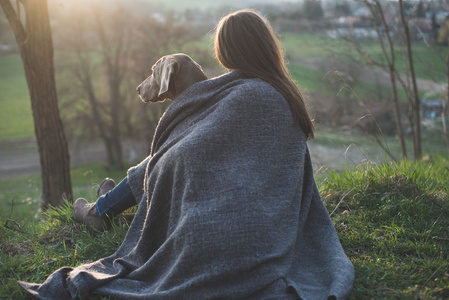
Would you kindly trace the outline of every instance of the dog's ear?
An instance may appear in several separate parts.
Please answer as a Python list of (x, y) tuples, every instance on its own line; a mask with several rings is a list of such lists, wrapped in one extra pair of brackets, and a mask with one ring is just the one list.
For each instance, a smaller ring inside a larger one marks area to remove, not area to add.
[(160, 96), (159, 97), (168, 92), (169, 92), (170, 83), (173, 76), (176, 72), (178, 68), (178, 64), (177, 60), (173, 57), (168, 57), (163, 61), (160, 83), (160, 88), (158, 96)]

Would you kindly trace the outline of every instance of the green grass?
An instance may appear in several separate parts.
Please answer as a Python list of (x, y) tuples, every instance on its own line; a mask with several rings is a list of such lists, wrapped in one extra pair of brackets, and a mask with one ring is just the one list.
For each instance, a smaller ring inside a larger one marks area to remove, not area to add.
[(8, 141), (22, 139), (26, 139), (34, 137), (34, 123), (33, 123), (29, 93), (25, 78), (24, 71), (21, 59), (19, 55), (12, 55), (0, 57), (0, 141)]
[(300, 89), (307, 92), (320, 91), (329, 94), (336, 93), (330, 91), (328, 87), (325, 83), (323, 79), (324, 75), (322, 71), (309, 68), (297, 65), (292, 64), (288, 65), (289, 71), (292, 78)]
[[(361, 58), (355, 49), (342, 39), (332, 39), (327, 37), (323, 34), (316, 34), (283, 32), (280, 37), (285, 50), (291, 59), (312, 58), (326, 58), (331, 57), (345, 61), (365, 63), (362, 57)], [(446, 82), (445, 77), (446, 72), (444, 65), (439, 57), (446, 58), (447, 52), (447, 47), (434, 46), (430, 48), (422, 43), (413, 43), (412, 49), (414, 64), (414, 68), (418, 78), (432, 80), (439, 82)], [(366, 41), (362, 43), (362, 49), (372, 57), (380, 61), (384, 61), (382, 51), (377, 41), (373, 42)], [(404, 63), (405, 61), (403, 49), (395, 45), (396, 53), (396, 68), (399, 70), (404, 70)]]
[[(75, 266), (94, 261), (112, 254), (117, 250), (125, 236), (132, 216), (127, 218), (123, 217), (117, 219), (113, 224), (112, 229), (104, 233), (99, 233), (93, 236), (87, 233), (86, 228), (72, 218), (71, 205), (67, 204), (60, 209), (51, 211), (46, 214), (46, 220), (38, 224), (20, 227), (12, 222), (7, 223), (8, 227), (4, 226), (0, 229), (0, 235), (2, 242), (0, 249), (0, 282), (2, 286), (0, 290), (1, 299), (24, 299), (28, 298), (18, 285), (16, 281), (41, 282), (57, 269), (66, 266)], [(2, 218), (2, 224), (6, 221)]]
[(322, 184), (320, 189), (344, 247), (356, 269), (356, 278), (352, 299), (441, 299), (449, 297), (449, 212), (448, 194), (449, 178), (449, 159), (440, 157), (416, 163), (407, 162), (376, 165), (363, 165), (354, 170), (347, 170), (341, 173), (332, 173)]
[(328, 38), (322, 34), (297, 33), (291, 32), (282, 32), (280, 35), (280, 39), (283, 47), (287, 54), (292, 58), (324, 58), (332, 56), (335, 53), (347, 53), (348, 47), (346, 43), (341, 39), (337, 40)]
[[(449, 157), (431, 156), (425, 160), (414, 163), (406, 161), (399, 163), (366, 163), (341, 172), (331, 172), (319, 182), (319, 188), (345, 250), (355, 267), (356, 277), (351, 299), (441, 299), (449, 297), (449, 208), (448, 197), (449, 175)], [(44, 220), (36, 216), (37, 200), (40, 190), (38, 176), (31, 176), (24, 179), (0, 181), (2, 194), (8, 193), (8, 197), (1, 198), (0, 221), (0, 293), (2, 299), (24, 299), (26, 294), (17, 286), (17, 281), (42, 282), (55, 270), (64, 266), (76, 266), (102, 258), (115, 252), (126, 234), (132, 214), (128, 212), (122, 217), (117, 219), (112, 230), (93, 237), (87, 233), (84, 227), (72, 218), (70, 204), (57, 211), (50, 211)], [(79, 194), (93, 201), (97, 185), (106, 175), (101, 165), (90, 165), (73, 169), (72, 176), (75, 189)], [(22, 213), (18, 213), (19, 205), (15, 204), (12, 213), (9, 197), (23, 198), (29, 194), (34, 201), (22, 205)], [(112, 177), (118, 180), (124, 175), (116, 172)]]
[[(414, 43), (412, 46), (412, 50), (414, 65), (414, 69), (417, 77), (422, 79), (433, 80), (437, 82), (446, 82), (445, 76), (446, 72), (443, 62), (440, 57), (445, 59), (447, 55), (447, 47), (435, 46), (429, 48), (428, 46), (422, 43)], [(377, 41), (376, 42), (364, 44), (363, 49), (373, 57), (383, 61), (384, 60), (382, 52)], [(396, 53), (396, 69), (402, 71), (401, 73), (405, 73), (405, 64), (406, 62), (405, 49), (401, 48), (397, 45), (395, 45)]]
[[(344, 81), (344, 78), (340, 78), (332, 73), (326, 73), (326, 71), (304, 67), (298, 64), (290, 63), (288, 66), (290, 74), (297, 85), (300, 89), (308, 93), (316, 92), (324, 95), (333, 96), (337, 95), (342, 98), (352, 99), (356, 103), (362, 98), (366, 104), (378, 102), (390, 98), (392, 94), (392, 90), (390, 86), (379, 85), (371, 82), (365, 82), (349, 83)], [(402, 101), (406, 101), (406, 95), (403, 89), (398, 89), (398, 96)], [(328, 83), (333, 80), (333, 83)]]
[[(32, 225), (41, 220), (40, 202), (40, 198), (42, 190), (40, 176), (35, 175), (22, 178), (4, 180), (0, 180), (0, 218), (7, 218), (13, 209), (14, 219), (25, 225)], [(82, 197), (91, 202), (95, 200), (98, 185), (104, 178), (109, 177), (115, 180), (117, 183), (126, 176), (126, 172), (122, 171), (106, 171), (101, 163), (96, 164), (84, 165), (72, 169), (71, 174), (74, 198)]]
[[(41, 282), (56, 269), (65, 266), (74, 266), (99, 259), (115, 252), (126, 234), (132, 214), (126, 213), (115, 221), (112, 230), (95, 236), (89, 235), (84, 226), (72, 219), (71, 205), (66, 203), (61, 210), (47, 212), (44, 220), (39, 206), (41, 190), (40, 177), (36, 175), (18, 179), (0, 180), (0, 299), (24, 299), (25, 295), (15, 281), (22, 280), (32, 282)], [(119, 181), (127, 175), (123, 171), (112, 171), (106, 172), (102, 164), (92, 164), (74, 168), (71, 173), (74, 197), (84, 197), (91, 202), (95, 201), (98, 184), (107, 176)]]
[[(345, 77), (335, 73), (327, 66), (312, 68), (300, 65), (302, 59), (336, 58), (344, 62), (366, 64), (350, 46), (345, 41), (328, 38), (321, 34), (302, 34), (287, 32), (281, 34), (281, 40), (287, 55), (287, 66), (293, 79), (302, 90), (310, 93), (314, 92), (330, 96), (337, 96), (341, 98), (350, 99), (357, 103), (362, 101), (368, 106), (372, 104), (392, 97), (392, 88), (388, 85), (382, 85), (375, 82), (361, 81), (357, 79), (357, 71), (353, 74), (354, 82), (347, 82)], [(444, 67), (433, 50), (429, 49), (423, 44), (414, 44), (415, 70), (419, 78), (443, 82), (445, 77)], [(373, 57), (381, 58), (382, 54), (377, 43), (366, 42), (363, 46)], [(431, 96), (444, 99), (443, 89), (428, 95), (430, 93), (420, 92), (420, 98)], [(398, 85), (398, 96), (401, 102), (406, 103), (407, 96), (405, 91)], [(397, 68), (402, 70), (404, 61), (401, 54), (397, 54)], [(440, 47), (434, 50), (441, 52)]]

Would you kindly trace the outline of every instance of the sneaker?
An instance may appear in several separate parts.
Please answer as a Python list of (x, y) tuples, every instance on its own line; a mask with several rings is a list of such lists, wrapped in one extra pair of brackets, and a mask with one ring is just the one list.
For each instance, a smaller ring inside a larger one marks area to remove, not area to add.
[(95, 203), (88, 203), (86, 199), (82, 198), (78, 198), (73, 205), (73, 214), (76, 219), (82, 223), (86, 224), (87, 229), (90, 233), (94, 233), (96, 231), (104, 231), (108, 227), (109, 223), (97, 215), (96, 210)]

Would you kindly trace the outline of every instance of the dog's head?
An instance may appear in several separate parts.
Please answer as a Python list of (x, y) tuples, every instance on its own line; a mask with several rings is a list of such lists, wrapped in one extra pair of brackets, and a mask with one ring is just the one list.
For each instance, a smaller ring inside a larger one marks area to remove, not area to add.
[(153, 102), (163, 101), (166, 99), (174, 100), (183, 90), (192, 84), (207, 78), (204, 74), (199, 64), (198, 64), (186, 54), (175, 54), (162, 57), (152, 66), (152, 74), (146, 79), (136, 88), (142, 101), (146, 103)]

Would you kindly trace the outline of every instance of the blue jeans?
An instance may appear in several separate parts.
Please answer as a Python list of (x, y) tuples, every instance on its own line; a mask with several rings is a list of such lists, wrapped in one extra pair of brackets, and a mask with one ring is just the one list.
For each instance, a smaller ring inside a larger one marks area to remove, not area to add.
[(104, 219), (112, 218), (116, 215), (131, 207), (136, 205), (136, 200), (129, 185), (128, 184), (126, 176), (122, 181), (111, 190), (104, 195), (99, 197), (96, 202), (96, 209), (97, 215)]

